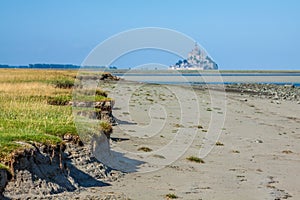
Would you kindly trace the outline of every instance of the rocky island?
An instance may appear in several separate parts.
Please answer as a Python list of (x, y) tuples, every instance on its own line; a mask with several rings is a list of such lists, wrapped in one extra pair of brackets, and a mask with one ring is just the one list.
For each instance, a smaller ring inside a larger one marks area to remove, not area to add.
[(194, 49), (190, 52), (188, 53), (187, 58), (183, 60), (179, 60), (175, 65), (171, 66), (170, 65), (170, 69), (181, 70), (217, 70), (218, 68), (218, 66), (215, 61), (212, 60), (203, 49), (202, 50), (196, 42), (195, 45)]

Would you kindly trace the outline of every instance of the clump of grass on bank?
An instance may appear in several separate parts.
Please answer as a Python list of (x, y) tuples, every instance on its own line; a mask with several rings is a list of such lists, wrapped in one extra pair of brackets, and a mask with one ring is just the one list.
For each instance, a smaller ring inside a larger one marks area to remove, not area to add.
[(92, 96), (100, 96), (107, 97), (108, 95), (106, 91), (99, 89), (94, 90), (92, 89), (78, 89), (77, 87), (76, 92), (76, 94), (74, 95), (82, 96), (80, 95), (85, 96), (83, 95)]
[(48, 97), (47, 102), (48, 104), (53, 105), (66, 105), (71, 101), (72, 97), (71, 95), (59, 95), (52, 97)]
[(191, 157), (187, 157), (186, 159), (192, 162), (201, 163), (203, 163), (201, 164), (205, 163), (203, 159), (193, 156), (189, 156)]
[(107, 97), (108, 96), (107, 92), (99, 89), (98, 88), (95, 92), (95, 95), (100, 96)]
[(74, 92), (73, 95), (73, 100), (76, 101), (81, 101), (90, 102), (97, 101), (95, 102), (107, 101), (111, 101), (112, 99), (108, 97), (108, 96), (107, 92), (100, 89), (93, 90), (85, 89), (77, 89), (75, 94)]
[(100, 126), (102, 130), (105, 134), (108, 134), (112, 133), (112, 126), (109, 122), (105, 121), (100, 121)]
[(96, 101), (96, 102), (107, 101), (111, 101), (112, 99), (108, 97), (97, 95), (86, 95), (76, 94), (73, 96), (75, 101), (93, 102)]

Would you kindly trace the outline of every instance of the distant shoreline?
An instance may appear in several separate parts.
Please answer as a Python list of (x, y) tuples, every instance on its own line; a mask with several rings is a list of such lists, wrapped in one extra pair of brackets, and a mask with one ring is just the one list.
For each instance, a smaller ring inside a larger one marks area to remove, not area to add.
[(69, 64), (42, 64), (40, 68), (37, 64), (22, 66), (12, 66), (8, 65), (0, 64), (0, 69), (31, 69), (36, 70), (40, 69), (47, 70), (74, 70), (85, 69), (89, 70), (93, 69), (102, 71), (106, 71), (112, 73), (117, 73), (115, 74), (122, 73), (130, 74), (139, 73), (137, 74), (143, 73), (152, 74), (150, 73), (157, 74), (166, 74), (164, 73), (173, 74), (179, 74), (177, 73), (184, 74), (212, 74), (225, 73), (223, 74), (232, 73), (240, 74), (249, 73), (276, 73), (274, 74), (283, 73), (300, 73), (300, 70), (180, 70), (166, 69), (162, 70), (142, 69), (119, 69), (115, 67), (105, 68), (106, 67), (96, 66), (81, 66)]
[(292, 85), (296, 87), (300, 87), (300, 73), (282, 73), (284, 72), (278, 73), (171, 73), (132, 73), (115, 73), (111, 72), (112, 74), (121, 78), (125, 80), (146, 83), (166, 84), (173, 85), (221, 85), (250, 84), (271, 85), (269, 84), (278, 85)]

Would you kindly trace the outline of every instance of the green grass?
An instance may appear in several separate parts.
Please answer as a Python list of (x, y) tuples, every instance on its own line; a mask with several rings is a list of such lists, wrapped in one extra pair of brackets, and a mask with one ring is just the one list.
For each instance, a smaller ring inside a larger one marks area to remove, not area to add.
[[(77, 72), (68, 70), (30, 70), (0, 69), (0, 163), (6, 161), (13, 152), (24, 147), (20, 142), (30, 143), (53, 144), (57, 144), (62, 142), (62, 135), (69, 134), (77, 135), (77, 130), (74, 122), (74, 118), (72, 112), (72, 106), (63, 106), (72, 99), (72, 88), (74, 84), (74, 78)], [(85, 97), (81, 100), (101, 101), (110, 99), (105, 92), (98, 90), (96, 96), (81, 95)], [(110, 127), (102, 125), (106, 130)]]
[(71, 95), (59, 95), (52, 97), (48, 97), (47, 102), (48, 104), (53, 105), (66, 105), (71, 101), (72, 97)]
[(74, 94), (74, 100), (77, 101), (82, 101), (91, 102), (95, 101), (99, 102), (104, 101), (111, 101), (112, 99), (108, 97), (97, 95), (96, 94), (94, 95), (77, 94), (76, 94)]
[(0, 163), (0, 170), (4, 169), (5, 170), (9, 171), (9, 168), (7, 166)]
[(72, 107), (68, 106), (58, 106), (48, 105), (47, 102), (44, 98), (16, 98), (19, 96), (15, 96), (15, 100), (12, 100), (10, 95), (1, 94), (0, 97), (0, 161), (2, 160), (15, 150), (21, 147), (20, 145), (16, 143), (17, 141), (55, 144), (61, 142), (61, 138), (65, 133), (76, 134), (76, 128), (73, 120), (72, 111)]
[(52, 83), (56, 88), (60, 88), (69, 89), (73, 87), (74, 85), (74, 79), (66, 78), (59, 78), (57, 79), (52, 81)]

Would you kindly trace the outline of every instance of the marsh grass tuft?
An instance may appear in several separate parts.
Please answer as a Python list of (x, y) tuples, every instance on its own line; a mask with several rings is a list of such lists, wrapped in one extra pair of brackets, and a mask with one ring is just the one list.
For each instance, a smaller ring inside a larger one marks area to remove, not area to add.
[(139, 150), (138, 151), (150, 152), (153, 150), (151, 148), (147, 147), (141, 147), (137, 149)]
[(169, 199), (176, 199), (179, 197), (177, 195), (169, 193), (170, 194), (166, 194), (165, 197)]
[(204, 160), (198, 157), (192, 156), (188, 157), (186, 159), (192, 162), (201, 163), (203, 164), (204, 162), (205, 164)]
[(287, 154), (289, 154), (294, 153), (290, 150), (283, 150), (282, 153)]
[(197, 128), (199, 129), (203, 129), (203, 126), (202, 125), (198, 125)]
[(218, 141), (214, 144), (217, 146), (224, 146), (224, 144), (219, 141)]
[(174, 127), (179, 128), (183, 128), (184, 126), (180, 124), (179, 125), (178, 123), (174, 125)]

